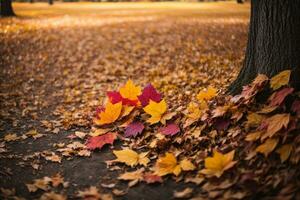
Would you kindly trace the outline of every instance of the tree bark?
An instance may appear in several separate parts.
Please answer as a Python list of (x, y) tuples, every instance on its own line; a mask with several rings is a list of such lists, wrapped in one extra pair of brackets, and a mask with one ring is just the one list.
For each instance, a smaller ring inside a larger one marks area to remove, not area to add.
[(251, 0), (251, 14), (247, 46), (244, 63), (242, 68), (236, 80), (228, 87), (228, 92), (232, 94), (236, 94), (240, 92), (243, 86), (249, 83), (259, 74), (264, 74), (271, 77), (284, 70), (288, 69), (292, 70), (290, 83), (296, 90), (300, 90), (300, 0)]
[(0, 5), (1, 3), (0, 10), (0, 16), (5, 17), (11, 16), (15, 16), (15, 14), (12, 7), (12, 1), (10, 0), (0, 0)]

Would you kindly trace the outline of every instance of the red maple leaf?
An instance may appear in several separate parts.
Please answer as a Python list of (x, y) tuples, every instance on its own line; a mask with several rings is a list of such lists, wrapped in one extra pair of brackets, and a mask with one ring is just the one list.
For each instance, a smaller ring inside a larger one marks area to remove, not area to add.
[(157, 103), (161, 101), (161, 94), (157, 92), (157, 90), (150, 84), (148, 84), (143, 90), (141, 95), (139, 96), (137, 96), (143, 107), (147, 106), (149, 103), (150, 98), (152, 101), (157, 102)]
[(296, 113), (298, 114), (296, 115), (300, 115), (300, 100), (295, 100), (292, 105), (291, 110)]
[(270, 98), (271, 102), (270, 100), (270, 106), (278, 106), (282, 104), (282, 103), (288, 95), (292, 93), (295, 90), (292, 88), (284, 88), (279, 91), (273, 94)]
[(107, 92), (107, 96), (108, 96), (111, 103), (113, 104), (117, 103), (122, 102), (123, 105), (136, 106), (138, 102), (137, 100), (132, 100), (125, 98), (123, 98), (119, 92), (115, 91), (109, 91)]
[(165, 127), (160, 128), (159, 131), (160, 132), (165, 135), (171, 135), (171, 136), (176, 134), (181, 131), (180, 130), (180, 129), (177, 124), (173, 123), (172, 123), (170, 124), (169, 124)]
[(149, 173), (145, 173), (143, 176), (143, 182), (144, 180), (147, 184), (156, 183), (162, 183), (163, 181), (161, 177), (160, 176), (147, 172)]
[(144, 127), (143, 123), (139, 122), (133, 122), (129, 124), (126, 128), (125, 133), (125, 137), (129, 137), (133, 136), (134, 137), (136, 136), (143, 131)]
[(89, 138), (86, 143), (86, 147), (91, 150), (100, 149), (105, 145), (108, 144), (113, 144), (113, 143), (117, 137), (116, 133), (113, 133), (111, 132), (104, 135), (103, 135), (92, 137)]

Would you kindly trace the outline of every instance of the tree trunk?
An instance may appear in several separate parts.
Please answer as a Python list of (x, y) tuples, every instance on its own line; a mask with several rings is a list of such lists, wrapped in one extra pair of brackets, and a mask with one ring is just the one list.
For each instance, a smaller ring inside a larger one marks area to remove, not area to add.
[(288, 69), (292, 70), (291, 79), (291, 86), (300, 91), (300, 0), (251, 0), (251, 14), (247, 48), (243, 66), (236, 80), (232, 83), (228, 89), (228, 92), (232, 94), (236, 94), (241, 91), (242, 87), (243, 86), (249, 83), (259, 74), (264, 74), (271, 77), (284, 70)]
[(53, 0), (48, 0), (49, 5), (53, 5)]
[(12, 7), (12, 1), (10, 0), (0, 0), (1, 7), (0, 10), (0, 16), (6, 17), (9, 16), (15, 16), (15, 14)]

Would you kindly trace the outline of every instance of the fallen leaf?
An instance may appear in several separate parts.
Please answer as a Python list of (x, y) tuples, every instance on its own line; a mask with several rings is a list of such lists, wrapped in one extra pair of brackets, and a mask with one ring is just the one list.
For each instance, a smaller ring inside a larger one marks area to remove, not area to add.
[(155, 88), (151, 85), (153, 84), (148, 84), (143, 90), (141, 95), (139, 96), (138, 97), (138, 98), (142, 105), (144, 107), (148, 105), (150, 100), (155, 101), (153, 102), (159, 103), (161, 100), (161, 94), (157, 92)]
[(58, 194), (52, 191), (53, 192), (45, 193), (40, 197), (40, 200), (67, 200), (67, 197), (61, 194)]
[(278, 149), (277, 150), (276, 152), (280, 155), (280, 158), (282, 163), (286, 161), (289, 157), (292, 150), (292, 145), (290, 144), (286, 144), (282, 146)]
[(283, 128), (287, 128), (290, 120), (290, 114), (285, 114), (285, 113), (283, 114), (277, 114), (267, 119), (267, 125), (268, 123), (267, 129), (265, 135), (263, 135), (262, 139), (264, 139), (268, 137), (271, 137)]
[(122, 103), (119, 103), (113, 104), (109, 102), (106, 105), (105, 110), (99, 113), (99, 118), (95, 118), (94, 121), (94, 122), (96, 125), (100, 125), (109, 124), (115, 122), (119, 117), (121, 113), (122, 107)]
[(161, 177), (161, 176), (156, 175), (148, 172), (149, 173), (145, 173), (143, 176), (143, 182), (144, 180), (147, 184), (158, 183), (162, 183), (163, 181)]
[(110, 102), (114, 104), (121, 102), (123, 104), (121, 105), (136, 106), (138, 104), (138, 100), (130, 100), (126, 98), (123, 98), (121, 94), (119, 93), (121, 92), (114, 91), (111, 91), (107, 92), (107, 94), (108, 97)]
[(125, 150), (117, 150), (113, 151), (114, 155), (118, 158), (117, 159), (113, 161), (118, 162), (124, 163), (129, 166), (133, 167), (139, 164), (146, 166), (150, 160), (145, 156), (147, 156), (147, 152), (146, 152), (139, 154), (132, 150), (128, 149), (123, 149)]
[(225, 171), (233, 167), (236, 163), (236, 161), (233, 161), (235, 151), (234, 150), (226, 154), (222, 154), (215, 150), (214, 149), (213, 156), (214, 157), (209, 157), (205, 158), (205, 169), (201, 170), (200, 172), (207, 175), (211, 176), (215, 176), (219, 178), (223, 173)]
[(278, 91), (271, 96), (270, 99), (270, 106), (278, 106), (282, 104), (286, 97), (294, 91), (294, 89), (292, 88), (284, 88), (279, 91)]
[(273, 90), (276, 90), (283, 86), (288, 84), (289, 82), (291, 71), (292, 70), (286, 70), (284, 71), (283, 71), (276, 75), (272, 77), (270, 81), (270, 85)]
[(4, 138), (4, 141), (9, 142), (18, 140), (20, 138), (15, 134), (13, 134), (9, 133), (11, 134), (6, 134)]
[(91, 186), (91, 187), (86, 189), (82, 191), (79, 191), (77, 196), (85, 200), (89, 199), (90, 200), (90, 199), (93, 200), (100, 200), (101, 198), (101, 196), (98, 190), (95, 186)]
[(183, 199), (190, 198), (192, 196), (193, 190), (192, 188), (185, 188), (184, 190), (180, 191), (175, 191), (173, 195), (174, 198), (185, 198)]
[(205, 101), (209, 101), (210, 100), (217, 95), (217, 91), (216, 89), (212, 87), (208, 87), (208, 89), (207, 90), (203, 90), (201, 91), (197, 94), (197, 98), (199, 102)]
[(188, 171), (195, 170), (196, 168), (194, 164), (192, 162), (185, 158), (186, 159), (181, 160), (179, 166), (180, 164), (181, 169), (184, 171)]
[(158, 103), (154, 102), (155, 101), (150, 100), (150, 102), (145, 108), (144, 106), (144, 110), (146, 113), (151, 115), (151, 118), (150, 118), (146, 121), (150, 123), (150, 124), (154, 124), (160, 121), (162, 117), (162, 115), (166, 112), (167, 108), (167, 105), (165, 101), (166, 100), (162, 100)]
[(135, 137), (139, 134), (142, 133), (143, 129), (144, 131), (144, 127), (143, 123), (139, 122), (134, 122), (130, 123), (126, 128), (124, 137), (125, 136), (126, 137), (133, 137), (131, 136)]
[(84, 138), (87, 134), (88, 133), (80, 132), (81, 131), (77, 131), (75, 132), (75, 136), (76, 136), (81, 139), (85, 139)]
[(260, 145), (256, 148), (256, 152), (258, 152), (264, 154), (266, 158), (274, 149), (275, 149), (277, 145), (279, 140), (276, 138), (271, 138), (267, 139), (264, 143)]
[(105, 145), (108, 144), (113, 144), (117, 137), (116, 133), (112, 133), (112, 132), (110, 133), (106, 133), (108, 134), (92, 137), (91, 137), (87, 140), (86, 147), (91, 150), (100, 149)]
[(179, 175), (181, 171), (181, 167), (177, 163), (176, 157), (171, 153), (166, 153), (164, 157), (161, 157), (157, 160), (155, 168), (155, 174), (159, 176), (163, 176), (168, 174), (172, 174), (172, 173), (176, 175), (177, 176)]
[(180, 132), (180, 129), (177, 124), (173, 123), (172, 123), (170, 124), (169, 124), (166, 126), (159, 129), (159, 132), (163, 134), (164, 135), (168, 135), (172, 136)]
[(130, 100), (137, 100), (139, 95), (141, 94), (141, 88), (139, 86), (135, 86), (132, 80), (128, 80), (125, 85), (125, 86), (120, 88), (120, 93), (122, 97)]

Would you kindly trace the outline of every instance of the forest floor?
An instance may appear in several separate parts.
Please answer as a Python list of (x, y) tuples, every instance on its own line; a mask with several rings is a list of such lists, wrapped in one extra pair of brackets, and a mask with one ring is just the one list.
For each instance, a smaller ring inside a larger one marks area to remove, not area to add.
[[(88, 156), (76, 156), (64, 157), (57, 149), (76, 141), (85, 142), (73, 135), (79, 132), (89, 133), (91, 128), (91, 116), (96, 106), (100, 105), (107, 91), (116, 89), (130, 79), (141, 86), (151, 82), (163, 94), (170, 107), (178, 110), (186, 108), (187, 104), (201, 89), (213, 86), (222, 92), (236, 76), (242, 63), (247, 37), (247, 29), (249, 14), (249, 4), (238, 5), (234, 2), (222, 3), (75, 3), (57, 3), (52, 6), (41, 3), (15, 3), (13, 6), (18, 17), (12, 18), (0, 19), (0, 92), (1, 98), (0, 129), (1, 133), (0, 150), (0, 185), (2, 196), (16, 196), (31, 199), (39, 198), (45, 191), (29, 192), (27, 184), (32, 184), (34, 180), (53, 176), (59, 173), (64, 179), (65, 185), (53, 188), (58, 193), (67, 195), (69, 199), (74, 199), (80, 191), (95, 185), (102, 193), (111, 193), (114, 188), (114, 199), (171, 199), (174, 191), (184, 189), (187, 185), (181, 181), (177, 183), (169, 177), (163, 184), (151, 185), (139, 184), (128, 190), (126, 182), (117, 180), (118, 173), (107, 166), (105, 161), (114, 159), (111, 149), (120, 149), (120, 142), (111, 147), (107, 146), (99, 151), (94, 151)], [(195, 185), (191, 184), (188, 186), (200, 189)], [(124, 196), (120, 191), (126, 191)]]

